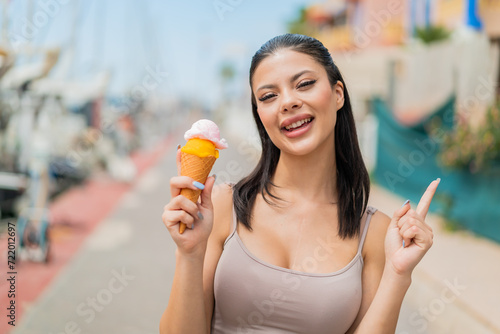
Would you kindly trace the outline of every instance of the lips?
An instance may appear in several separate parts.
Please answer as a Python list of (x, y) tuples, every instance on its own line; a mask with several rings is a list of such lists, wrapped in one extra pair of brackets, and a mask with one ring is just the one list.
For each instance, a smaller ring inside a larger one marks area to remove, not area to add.
[(303, 126), (303, 125), (308, 123), (312, 121), (312, 117), (308, 117), (310, 118), (305, 119), (295, 122), (290, 125), (286, 126), (284, 129), (288, 131), (292, 131)]
[(298, 138), (302, 137), (304, 135), (309, 132), (309, 131), (313, 126), (314, 122), (314, 118), (309, 118), (310, 120), (309, 122), (305, 121), (299, 121), (300, 126), (299, 124), (297, 127), (292, 127), (297, 124), (297, 122), (290, 125), (288, 130), (285, 128), (282, 129), (281, 132), (283, 135), (291, 139)]
[(305, 124), (310, 122), (315, 118), (310, 115), (306, 114), (300, 114), (302, 115), (298, 115), (288, 118), (282, 122), (280, 127), (281, 129), (286, 131), (290, 131), (304, 125)]

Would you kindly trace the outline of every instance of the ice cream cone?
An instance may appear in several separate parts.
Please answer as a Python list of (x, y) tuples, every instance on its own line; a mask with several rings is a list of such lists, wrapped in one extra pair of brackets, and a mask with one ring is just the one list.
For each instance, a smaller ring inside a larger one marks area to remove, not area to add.
[[(185, 133), (184, 138), (188, 142), (181, 149), (181, 175), (188, 176), (192, 178), (200, 183), (204, 184), (216, 159), (220, 156), (218, 149), (224, 149), (228, 147), (226, 140), (220, 137), (220, 133), (217, 125), (212, 121), (206, 119), (202, 119), (192, 124), (191, 128)], [(192, 202), (197, 203), (202, 190), (182, 189), (180, 194), (191, 200)], [(181, 235), (185, 231), (186, 227), (185, 223), (179, 223), (179, 231)]]
[[(217, 158), (215, 156), (199, 157), (199, 156), (187, 153), (181, 151), (181, 176), (188, 176), (201, 183), (204, 184), (211, 170), (214, 163)], [(181, 189), (181, 195), (186, 197), (196, 204), (201, 193), (201, 190), (195, 190), (187, 188)], [(182, 234), (186, 228), (186, 225), (183, 223), (179, 223), (179, 233)]]

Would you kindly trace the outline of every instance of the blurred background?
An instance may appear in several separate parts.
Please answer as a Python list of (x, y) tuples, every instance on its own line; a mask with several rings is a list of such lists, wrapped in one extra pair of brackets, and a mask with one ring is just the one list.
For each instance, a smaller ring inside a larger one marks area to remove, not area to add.
[(251, 171), (260, 155), (260, 144), (251, 114), (248, 72), (252, 55), (268, 39), (286, 32), (306, 34), (318, 38), (327, 46), (344, 77), (352, 101), (361, 147), (372, 178), (371, 204), (390, 216), (408, 197), (414, 207), (430, 181), (438, 177), (442, 179), (428, 218), (435, 231), (435, 244), (413, 275), (413, 282), (402, 307), (397, 333), (500, 333), (500, 140), (499, 83), (500, 75), (500, 0), (343, 0), (277, 0), (273, 1), (217, 0), (202, 1), (114, 0), (2, 0), (0, 23), (0, 268), (1, 333), (157, 333), (159, 319), (167, 303), (175, 264), (174, 245), (160, 220), (164, 205), (170, 200), (168, 179), (175, 174), (175, 148), (184, 142), (183, 134), (194, 120), (207, 117), (217, 123), (230, 145), (213, 166), (220, 182), (235, 182)]

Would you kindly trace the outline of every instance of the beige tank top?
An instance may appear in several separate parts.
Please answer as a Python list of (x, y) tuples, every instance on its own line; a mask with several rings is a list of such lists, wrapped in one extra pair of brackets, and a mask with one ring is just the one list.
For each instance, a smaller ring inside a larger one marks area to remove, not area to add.
[[(237, 221), (234, 209), (231, 233), (224, 243), (224, 248), (216, 269), (214, 281), (214, 295), (215, 303), (212, 321), (211, 334), (265, 333), (344, 334), (354, 322), (360, 308), (362, 291), (361, 279), (363, 260), (361, 252), (371, 218), (376, 209), (369, 206), (367, 210), (366, 219), (361, 226), (362, 233), (357, 253), (345, 267), (332, 273), (318, 274), (303, 272), (284, 268), (267, 263), (254, 256), (244, 245), (237, 232)], [(310, 261), (314, 261), (313, 255)]]

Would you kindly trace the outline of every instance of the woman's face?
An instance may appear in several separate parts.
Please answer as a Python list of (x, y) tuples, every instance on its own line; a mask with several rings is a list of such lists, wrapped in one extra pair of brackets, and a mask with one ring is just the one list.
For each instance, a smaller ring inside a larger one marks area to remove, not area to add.
[(274, 54), (267, 57), (259, 64), (254, 73), (252, 85), (252, 89), (256, 100), (258, 114), (271, 140), (281, 151), (296, 155), (303, 155), (311, 152), (321, 145), (326, 143), (333, 145), (337, 111), (342, 107), (344, 102), (343, 85), (339, 80), (332, 88), (328, 79), (325, 69), (309, 55), (287, 49), (283, 49)]

